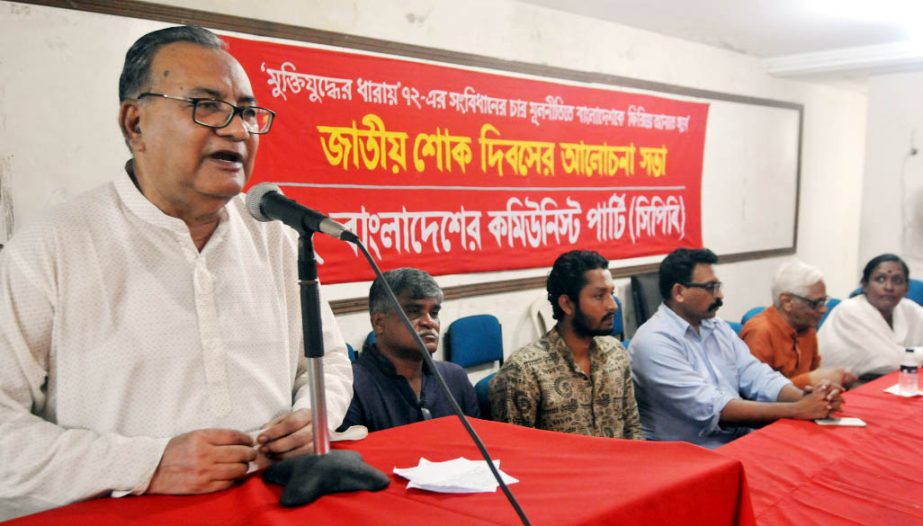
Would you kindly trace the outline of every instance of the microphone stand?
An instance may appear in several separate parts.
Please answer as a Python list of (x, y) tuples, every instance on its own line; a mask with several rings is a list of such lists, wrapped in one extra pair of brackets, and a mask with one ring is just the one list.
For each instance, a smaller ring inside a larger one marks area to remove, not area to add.
[(306, 231), (299, 234), (298, 257), (298, 274), (300, 290), (302, 326), (304, 338), (304, 353), (307, 360), (307, 371), (310, 384), (310, 396), (312, 412), (312, 424), (314, 448), (315, 455), (326, 455), (329, 451), (330, 445), (327, 421), (327, 413), (323, 364), (324, 349), (322, 328), (320, 298), (316, 258), (313, 246), (313, 232)]
[(365, 463), (357, 452), (346, 450), (330, 450), (323, 361), (324, 353), (322, 318), (316, 259), (313, 246), (313, 230), (299, 228), (298, 265), (303, 335), (311, 404), (314, 454), (297, 456), (270, 466), (263, 475), (264, 480), (285, 486), (279, 503), (287, 507), (305, 505), (324, 495), (339, 492), (364, 490), (377, 491), (389, 486), (390, 478), (379, 470)]

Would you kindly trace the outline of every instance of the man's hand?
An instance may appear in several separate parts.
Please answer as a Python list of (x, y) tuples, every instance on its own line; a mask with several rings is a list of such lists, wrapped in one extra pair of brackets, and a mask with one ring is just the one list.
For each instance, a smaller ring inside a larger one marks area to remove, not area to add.
[(280, 460), (313, 452), (313, 442), (312, 413), (306, 409), (301, 409), (296, 411), (288, 412), (270, 421), (260, 433), (257, 438), (260, 453), (265, 455), (274, 460)]
[(815, 387), (805, 389), (805, 393), (801, 400), (794, 402), (795, 413), (792, 418), (808, 420), (827, 418), (832, 413), (840, 409), (842, 402), (841, 395), (843, 388), (837, 385), (833, 385), (825, 383)]
[(147, 493), (152, 494), (197, 494), (213, 492), (228, 488), (237, 480), (247, 473), (248, 463), (256, 458), (252, 440), (247, 434), (237, 431), (225, 429), (206, 429), (194, 431), (175, 437), (168, 442), (158, 467), (151, 480)]

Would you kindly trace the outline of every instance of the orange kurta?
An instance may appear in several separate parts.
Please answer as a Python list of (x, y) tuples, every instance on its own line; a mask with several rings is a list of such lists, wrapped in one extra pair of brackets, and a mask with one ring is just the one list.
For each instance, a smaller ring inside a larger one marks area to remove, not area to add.
[(774, 306), (770, 306), (755, 317), (751, 318), (743, 328), (740, 335), (755, 357), (790, 379), (797, 387), (801, 388), (810, 383), (808, 373), (820, 366), (816, 329), (810, 328), (798, 333), (791, 325), (790, 326)]

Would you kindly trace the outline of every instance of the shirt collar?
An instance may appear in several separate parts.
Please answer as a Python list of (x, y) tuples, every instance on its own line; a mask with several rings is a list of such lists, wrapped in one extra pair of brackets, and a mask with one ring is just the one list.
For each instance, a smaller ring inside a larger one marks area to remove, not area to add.
[[(785, 319), (775, 306), (771, 306), (765, 309), (767, 319), (772, 326), (787, 337), (794, 338), (797, 336), (797, 332)], [(811, 329), (806, 329), (807, 333)]]
[[(562, 357), (573, 371), (583, 373), (583, 369), (578, 369), (574, 360), (572, 351), (567, 344), (559, 332), (556, 324), (547, 334), (551, 349)], [(594, 350), (598, 348), (595, 336), (591, 341), (589, 349), (589, 356), (592, 368), (596, 362), (598, 354)]]
[(700, 334), (703, 338), (716, 329), (721, 321), (716, 317), (705, 319), (700, 322), (700, 331), (697, 333), (692, 325), (687, 321), (676, 313), (665, 303), (661, 303), (658, 312), (662, 312), (667, 319), (671, 323), (683, 333), (692, 332), (693, 334)]
[[(365, 347), (362, 354), (368, 356), (368, 358), (380, 371), (388, 376), (399, 376), (393, 363), (384, 356), (378, 348), (376, 343), (370, 345)], [(424, 359), (422, 368), (424, 375), (430, 376), (432, 372), (428, 366), (426, 361)]]
[[(134, 215), (143, 221), (155, 227), (165, 229), (184, 236), (189, 237), (189, 228), (183, 220), (166, 214), (150, 201), (140, 190), (136, 184), (133, 172), (133, 162), (129, 161), (125, 167), (126, 175), (116, 178), (114, 183), (117, 194), (128, 210)], [(228, 207), (225, 205), (225, 213), (223, 213), (218, 227), (212, 238), (223, 236), (224, 225), (228, 222)]]

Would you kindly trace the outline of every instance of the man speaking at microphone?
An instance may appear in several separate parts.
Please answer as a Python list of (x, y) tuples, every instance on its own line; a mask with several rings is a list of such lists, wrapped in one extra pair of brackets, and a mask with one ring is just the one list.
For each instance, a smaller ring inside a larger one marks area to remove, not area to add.
[[(270, 131), (274, 113), (257, 105), (247, 75), (216, 35), (197, 27), (173, 27), (145, 35), (128, 50), (119, 85), (121, 130), (132, 155), (124, 174), (115, 174), (115, 180), (51, 211), (46, 218), (20, 230), (0, 254), (0, 520), (94, 496), (129, 493), (192, 494), (222, 490), (244, 476), (251, 462), (264, 463), (312, 452), (311, 410), (303, 349), (294, 231), (279, 222), (261, 223), (250, 218), (240, 194), (251, 174), (260, 135)], [(344, 344), (329, 306), (323, 301), (324, 364), (329, 426), (338, 427), (350, 402), (352, 375)]]

